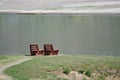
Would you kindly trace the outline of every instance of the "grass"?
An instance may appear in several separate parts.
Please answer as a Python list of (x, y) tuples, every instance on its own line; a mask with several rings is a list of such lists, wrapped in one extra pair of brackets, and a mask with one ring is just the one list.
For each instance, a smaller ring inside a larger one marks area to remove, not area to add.
[[(61, 56), (37, 56), (32, 59), (34, 60), (27, 61), (18, 65), (13, 66), (5, 70), (4, 73), (12, 76), (18, 80), (68, 80), (64, 78), (60, 78), (56, 75), (50, 72), (58, 70), (56, 71), (62, 70), (64, 72), (65, 69), (66, 71), (66, 67), (69, 67), (69, 71), (76, 71), (84, 74), (90, 77), (91, 79), (92, 80), (106, 80), (104, 79), (110, 76), (114, 76), (113, 79), (114, 80), (116, 78), (120, 79), (120, 61), (120, 57), (107, 56), (103, 56), (87, 55), (72, 56), (68, 55), (66, 55)], [(93, 75), (94, 74), (96, 75)]]
[(19, 59), (25, 57), (23, 56), (16, 56), (4, 55), (0, 55), (0, 66), (4, 65), (11, 62)]

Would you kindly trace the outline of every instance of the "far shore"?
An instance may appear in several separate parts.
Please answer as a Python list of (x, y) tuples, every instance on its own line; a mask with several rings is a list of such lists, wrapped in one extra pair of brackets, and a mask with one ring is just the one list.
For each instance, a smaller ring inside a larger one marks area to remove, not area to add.
[(94, 0), (52, 0), (48, 1), (42, 0), (13, 0), (15, 1), (11, 0), (2, 0), (4, 1), (0, 1), (0, 13), (25, 13), (42, 14), (120, 14), (120, 2), (119, 0), (113, 1), (115, 0), (96, 0), (98, 1)]
[(95, 10), (86, 10), (82, 11), (72, 10), (0, 10), (0, 13), (14, 13), (27, 14), (73, 14), (77, 15), (82, 14), (84, 15), (85, 13), (85, 15), (90, 14), (120, 14), (120, 11), (113, 11), (115, 12), (111, 11), (107, 11)]

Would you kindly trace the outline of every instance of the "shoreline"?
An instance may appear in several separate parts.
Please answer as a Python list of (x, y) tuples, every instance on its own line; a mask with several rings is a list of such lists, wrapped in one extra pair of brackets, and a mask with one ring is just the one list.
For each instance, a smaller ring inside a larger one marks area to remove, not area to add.
[(67, 14), (71, 14), (72, 15), (73, 14), (78, 15), (83, 14), (81, 15), (86, 14), (120, 14), (120, 11), (113, 11), (115, 12), (111, 11), (105, 11), (93, 10), (94, 11), (89, 10), (91, 11), (87, 10), (82, 11), (72, 10), (0, 10), (0, 13), (10, 13), (23, 14), (60, 14), (60, 15), (64, 14), (62, 15)]

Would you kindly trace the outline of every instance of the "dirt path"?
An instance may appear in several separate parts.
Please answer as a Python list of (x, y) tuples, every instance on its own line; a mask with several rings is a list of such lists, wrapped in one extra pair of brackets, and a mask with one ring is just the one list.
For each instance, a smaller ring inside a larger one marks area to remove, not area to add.
[(12, 80), (12, 77), (9, 76), (3, 73), (3, 71), (9, 67), (13, 66), (14, 65), (20, 64), (20, 63), (33, 59), (31, 58), (26, 57), (21, 59), (20, 59), (13, 62), (11, 62), (5, 65), (1, 66), (0, 67), (0, 80)]

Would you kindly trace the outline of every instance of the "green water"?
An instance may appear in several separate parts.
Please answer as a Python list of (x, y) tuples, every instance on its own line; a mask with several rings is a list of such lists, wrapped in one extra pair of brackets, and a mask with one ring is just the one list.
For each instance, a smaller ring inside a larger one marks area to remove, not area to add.
[(102, 54), (109, 55), (120, 55), (120, 15), (116, 15), (112, 14), (108, 15), (100, 14), (80, 15), (55, 15), (49, 14), (45, 15), (41, 14), (24, 14), (4, 13), (0, 13), (0, 53), (3, 54), (29, 54), (29, 44), (32, 43), (38, 43), (41, 50), (42, 48), (43, 50), (43, 44), (47, 43), (51, 43), (53, 44), (55, 49), (59, 49), (60, 51), (60, 53), (73, 54), (97, 54), (104, 55)]

